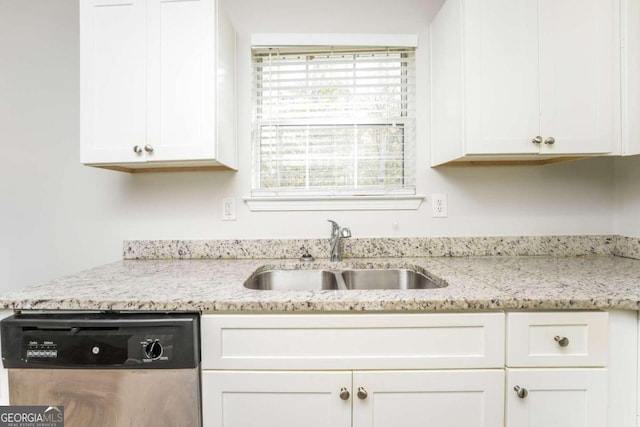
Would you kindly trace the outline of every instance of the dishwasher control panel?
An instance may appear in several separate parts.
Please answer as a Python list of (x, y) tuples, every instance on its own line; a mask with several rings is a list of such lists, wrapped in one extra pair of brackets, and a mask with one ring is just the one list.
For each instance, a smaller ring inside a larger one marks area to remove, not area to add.
[(41, 343), (36, 340), (29, 340), (26, 346), (26, 352), (25, 356), (27, 359), (44, 358), (57, 358), (58, 353), (57, 349), (57, 345), (53, 341), (47, 340), (43, 340)]
[(199, 316), (194, 314), (169, 316), (129, 315), (117, 317), (113, 314), (98, 316), (94, 314), (88, 318), (81, 316), (68, 314), (51, 317), (32, 315), (16, 315), (0, 322), (2, 343), (2, 359), (5, 367), (36, 368), (40, 367), (77, 368), (99, 367), (104, 368), (169, 368), (194, 367), (199, 364), (199, 334), (198, 330)]

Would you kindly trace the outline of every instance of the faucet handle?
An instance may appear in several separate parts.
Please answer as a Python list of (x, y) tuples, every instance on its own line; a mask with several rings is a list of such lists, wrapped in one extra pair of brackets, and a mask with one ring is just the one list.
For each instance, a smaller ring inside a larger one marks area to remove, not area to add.
[(329, 219), (330, 220), (326, 220), (332, 224), (332, 233), (331, 231), (332, 236), (337, 236), (340, 230), (340, 227), (337, 222), (334, 221)]
[(340, 229), (340, 236), (343, 238), (350, 238), (351, 236), (351, 232), (349, 228), (347, 227), (343, 227), (341, 228)]

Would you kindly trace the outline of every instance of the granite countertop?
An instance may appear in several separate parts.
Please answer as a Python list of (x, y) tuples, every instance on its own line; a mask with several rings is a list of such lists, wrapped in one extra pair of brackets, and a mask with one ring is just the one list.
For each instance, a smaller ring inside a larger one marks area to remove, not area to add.
[[(153, 310), (220, 312), (310, 312), (314, 311), (347, 312), (536, 309), (615, 309), (640, 310), (640, 260), (600, 254), (577, 256), (521, 256), (350, 258), (338, 264), (322, 260), (306, 265), (295, 260), (271, 259), (207, 259), (123, 260), (8, 294), (0, 298), (1, 308), (52, 310)], [(391, 290), (341, 291), (258, 291), (244, 288), (243, 284), (257, 269), (274, 269), (325, 268), (396, 267), (415, 268), (433, 277), (436, 282), (449, 284), (437, 289), (395, 291)]]

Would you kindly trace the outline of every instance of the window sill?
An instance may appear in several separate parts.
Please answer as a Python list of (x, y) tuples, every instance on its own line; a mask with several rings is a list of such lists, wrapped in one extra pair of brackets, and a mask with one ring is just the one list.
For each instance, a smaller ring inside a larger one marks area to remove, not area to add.
[(247, 197), (243, 199), (251, 211), (335, 211), (358, 210), (417, 210), (426, 196), (414, 195), (398, 195), (396, 196), (350, 196), (328, 197)]

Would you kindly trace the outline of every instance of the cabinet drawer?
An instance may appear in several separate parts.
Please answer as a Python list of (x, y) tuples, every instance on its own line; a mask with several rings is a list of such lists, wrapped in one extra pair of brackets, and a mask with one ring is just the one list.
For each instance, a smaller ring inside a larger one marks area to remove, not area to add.
[(608, 312), (551, 312), (547, 313), (507, 313), (507, 367), (566, 367), (571, 366), (575, 367), (606, 366), (608, 355)]
[(504, 364), (504, 313), (479, 313), (475, 314), (419, 314), (335, 315), (203, 315), (202, 320), (202, 369), (210, 369), (376, 369), (487, 368), (502, 368)]

